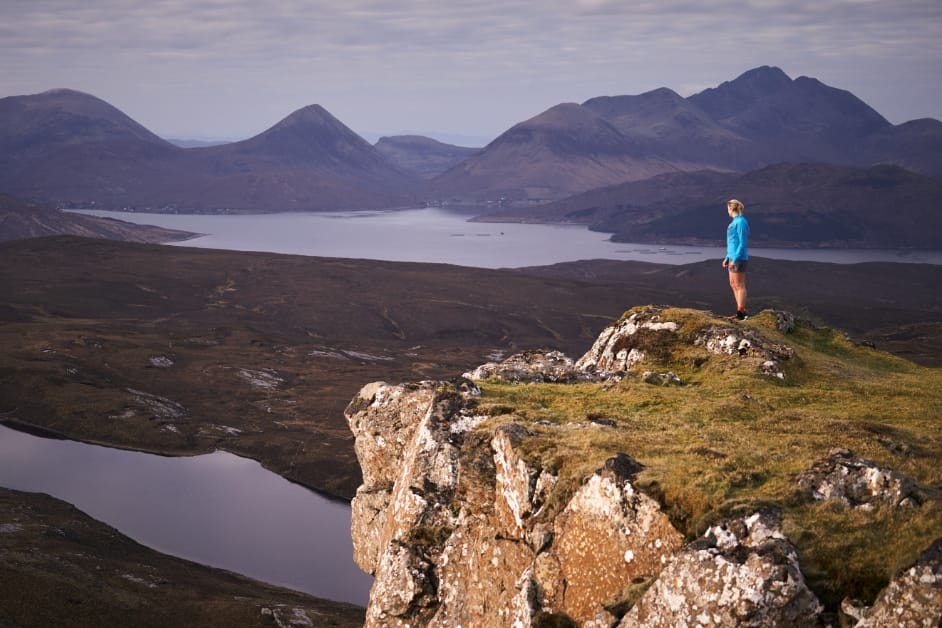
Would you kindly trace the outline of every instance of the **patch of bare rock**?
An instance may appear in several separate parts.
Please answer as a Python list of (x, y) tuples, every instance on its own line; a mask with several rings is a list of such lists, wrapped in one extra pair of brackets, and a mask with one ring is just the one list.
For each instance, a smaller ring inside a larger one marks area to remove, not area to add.
[[(796, 549), (783, 532), (779, 513), (773, 506), (733, 516), (710, 527), (702, 537), (687, 544), (656, 501), (637, 488), (634, 477), (644, 467), (625, 453), (616, 455), (582, 483), (550, 517), (542, 517), (559, 479), (553, 469), (535, 467), (520, 453), (533, 434), (524, 424), (505, 424), (489, 432), (474, 429), (489, 418), (475, 413), (476, 379), (497, 378), (517, 383), (607, 381), (641, 373), (654, 384), (682, 383), (645, 366), (658, 365), (666, 347), (678, 341), (681, 325), (665, 318), (659, 308), (636, 313), (605, 330), (586, 355), (575, 361), (555, 352), (518, 354), (498, 363), (489, 363), (451, 382), (431, 381), (399, 385), (377, 382), (364, 386), (345, 411), (364, 477), (352, 504), (352, 534), (356, 564), (375, 577), (366, 617), (366, 627), (445, 626), (585, 626), (595, 628), (642, 626), (824, 626), (823, 605), (805, 583)], [(847, 599), (843, 609), (845, 626), (937, 626), (942, 615), (941, 540), (893, 581), (870, 608)], [(854, 507), (884, 500), (901, 507), (917, 507), (921, 500), (912, 480), (854, 458), (845, 450), (836, 450), (795, 481), (812, 499), (838, 499)], [(716, 323), (684, 338), (712, 354), (730, 356), (757, 372), (780, 378), (795, 351), (741, 325)], [(785, 313), (777, 316), (782, 332), (795, 322)]]
[[(576, 361), (557, 351), (517, 353), (500, 362), (488, 362), (465, 374), (471, 380), (494, 378), (514, 383), (543, 382), (566, 383), (598, 381), (618, 381), (627, 376), (638, 376), (643, 382), (660, 385), (683, 384), (675, 372), (655, 370), (666, 361), (664, 357), (677, 343), (686, 342), (705, 351), (707, 355), (723, 355), (737, 358), (741, 366), (781, 379), (786, 378), (783, 364), (796, 356), (791, 347), (770, 340), (757, 330), (731, 322), (717, 322), (699, 329), (692, 338), (681, 338), (681, 322), (666, 319), (663, 307), (650, 307), (635, 312), (605, 329), (586, 353)], [(788, 312), (772, 311), (778, 330), (784, 334), (794, 328), (795, 318)]]

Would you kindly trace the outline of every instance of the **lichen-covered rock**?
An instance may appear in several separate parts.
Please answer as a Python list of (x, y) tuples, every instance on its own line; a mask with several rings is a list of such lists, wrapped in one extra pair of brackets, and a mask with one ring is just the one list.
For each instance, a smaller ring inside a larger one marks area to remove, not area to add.
[(919, 558), (914, 565), (898, 574), (879, 595), (871, 608), (862, 611), (860, 621), (856, 624), (856, 628), (879, 628), (892, 625), (896, 628), (934, 628), (942, 625), (942, 539), (937, 539)]
[[(658, 574), (672, 554), (682, 546), (682, 536), (673, 526), (655, 501), (634, 488), (632, 479), (642, 466), (622, 454), (608, 461), (605, 468), (592, 476), (581, 486), (555, 521), (553, 543), (550, 551), (558, 563), (559, 577), (564, 586), (554, 593), (561, 599), (560, 609), (578, 622), (587, 621), (596, 615), (598, 604), (608, 601), (619, 593), (634, 579)], [(542, 582), (544, 591), (551, 589)]]
[(641, 380), (642, 382), (654, 385), (660, 385), (664, 386), (669, 385), (681, 385), (682, 382), (678, 375), (672, 371), (661, 373), (650, 371), (646, 371), (642, 373)]
[(799, 486), (808, 491), (815, 500), (837, 500), (853, 508), (870, 509), (877, 503), (882, 502), (903, 507), (915, 507), (924, 500), (915, 480), (891, 470), (881, 469), (872, 462), (856, 457), (848, 450), (843, 448), (833, 448), (827, 457), (817, 462), (809, 469), (801, 474), (798, 479)]
[(796, 325), (796, 320), (794, 315), (790, 312), (778, 310), (769, 310), (770, 314), (776, 318), (776, 327), (780, 333), (785, 334), (792, 332)]
[[(619, 625), (815, 625), (822, 610), (798, 569), (797, 553), (783, 535), (777, 514), (765, 512), (714, 527), (689, 548), (655, 500), (636, 489), (634, 478), (643, 467), (626, 455), (618, 453), (579, 486), (561, 485), (555, 471), (528, 453), (545, 446), (534, 430), (565, 428), (515, 424), (481, 427), (490, 417), (477, 414), (475, 379), (497, 378), (508, 382), (615, 382), (642, 363), (651, 365), (635, 380), (661, 386), (682, 383), (672, 370), (675, 361), (701, 366), (709, 353), (739, 357), (749, 367), (782, 378), (780, 363), (794, 356), (792, 349), (765, 339), (758, 328), (704, 322), (706, 319), (686, 319), (683, 335), (680, 322), (665, 319), (665, 307), (639, 309), (603, 332), (590, 350), (575, 363), (559, 352), (522, 352), (502, 362), (486, 364), (454, 381), (391, 386), (381, 382), (365, 386), (345, 411), (364, 476), (351, 510), (355, 561), (374, 578), (365, 626), (513, 626), (515, 628), (581, 625), (611, 628), (621, 613), (634, 603)], [(617, 425), (605, 416), (590, 417), (581, 427), (605, 430)], [(794, 320), (779, 318), (779, 329), (788, 328)], [(701, 320), (702, 329), (690, 331), (690, 320)]]
[(709, 529), (702, 539), (689, 545), (672, 559), (651, 587), (622, 619), (619, 627), (731, 626), (786, 627), (819, 625), (823, 606), (806, 585), (798, 563), (797, 552), (783, 535), (779, 516), (775, 512), (764, 511), (745, 517), (733, 519)]
[(365, 626), (537, 626), (548, 622), (601, 622), (607, 614), (601, 608), (637, 577), (655, 575), (681, 543), (681, 537), (653, 500), (636, 491), (630, 480), (641, 467), (625, 455), (615, 456), (577, 491), (559, 515), (542, 521), (540, 515), (557, 483), (556, 475), (528, 461), (520, 452), (533, 433), (519, 425), (504, 425), (487, 437), (473, 430), (484, 418), (473, 414), (473, 393), (461, 383), (425, 382), (410, 386), (391, 386), (379, 383), (365, 387), (347, 408), (347, 419), (357, 439), (356, 449), (365, 479), (353, 503), (351, 526), (357, 563), (374, 577)]
[(576, 361), (576, 369), (606, 377), (629, 371), (636, 365), (644, 362), (650, 349), (654, 346), (662, 344), (665, 336), (672, 341), (680, 327), (677, 322), (662, 319), (663, 307), (651, 307), (634, 313), (617, 323), (606, 328), (599, 336), (589, 351)]
[(715, 354), (737, 356), (742, 359), (757, 363), (756, 370), (764, 374), (783, 379), (785, 375), (781, 363), (795, 357), (795, 351), (790, 347), (783, 344), (772, 342), (754, 330), (740, 325), (735, 326), (726, 324), (708, 326), (698, 332), (694, 340), (694, 344), (702, 347)]
[(537, 539), (527, 539), (527, 532), (532, 529), (529, 520), (541, 510), (549, 493), (558, 481), (556, 476), (542, 469), (532, 467), (517, 455), (516, 448), (524, 439), (533, 435), (530, 431), (520, 425), (513, 424), (500, 428), (492, 440), (496, 470), (496, 481), (495, 504), (497, 517), (503, 523), (501, 532), (511, 538), (525, 539), (538, 546), (546, 542), (542, 535)]
[(573, 360), (559, 351), (540, 352), (528, 351), (515, 354), (500, 362), (488, 362), (465, 374), (466, 378), (473, 380), (498, 379), (514, 383), (536, 383), (540, 382), (561, 383), (571, 383), (590, 380), (589, 375), (575, 368)]

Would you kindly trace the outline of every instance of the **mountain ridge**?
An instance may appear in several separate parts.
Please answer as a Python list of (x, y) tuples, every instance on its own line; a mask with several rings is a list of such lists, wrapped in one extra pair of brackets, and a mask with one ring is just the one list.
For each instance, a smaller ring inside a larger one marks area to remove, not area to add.
[[(586, 225), (593, 230), (611, 233), (614, 241), (671, 244), (723, 245), (726, 199), (743, 198), (751, 228), (751, 244), (758, 247), (920, 248), (937, 249), (938, 233), (942, 232), (942, 219), (931, 200), (942, 198), (942, 178), (923, 176), (896, 166), (884, 165), (861, 168), (828, 164), (790, 163), (786, 162), (743, 173), (710, 171), (680, 172), (595, 189), (549, 204), (528, 208), (510, 208), (478, 217), (480, 221), (569, 222)], [(905, 221), (895, 212), (905, 209)]]
[(61, 206), (206, 212), (305, 211), (413, 206), (420, 203), (531, 204), (553, 201), (594, 189), (672, 172), (707, 169), (744, 172), (783, 162), (822, 162), (861, 167), (892, 163), (924, 175), (942, 175), (942, 122), (926, 119), (894, 125), (851, 93), (806, 76), (792, 79), (778, 67), (762, 66), (685, 99), (666, 86), (635, 96), (599, 96), (580, 103), (560, 103), (511, 127), (479, 151), (463, 153), (447, 148), (404, 143), (384, 152), (366, 142), (318, 104), (297, 110), (253, 138), (217, 146), (184, 149), (162, 140), (102, 100), (73, 90), (51, 90), (42, 94), (0, 98), (0, 191)]
[(17, 197), (38, 200), (62, 206), (120, 209), (132, 208), (162, 211), (270, 211), (378, 208), (412, 202), (405, 191), (415, 178), (390, 164), (375, 149), (317, 104), (299, 109), (254, 138), (222, 145), (185, 149), (158, 138), (113, 107), (90, 95), (72, 90), (55, 90), (36, 96), (0, 98), (0, 189)]

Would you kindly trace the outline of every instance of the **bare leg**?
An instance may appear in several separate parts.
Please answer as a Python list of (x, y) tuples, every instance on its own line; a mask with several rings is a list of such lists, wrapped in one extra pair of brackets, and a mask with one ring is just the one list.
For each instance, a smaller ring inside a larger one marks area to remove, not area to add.
[(744, 311), (746, 307), (747, 296), (746, 281), (746, 272), (729, 272), (729, 282), (736, 302), (737, 310)]

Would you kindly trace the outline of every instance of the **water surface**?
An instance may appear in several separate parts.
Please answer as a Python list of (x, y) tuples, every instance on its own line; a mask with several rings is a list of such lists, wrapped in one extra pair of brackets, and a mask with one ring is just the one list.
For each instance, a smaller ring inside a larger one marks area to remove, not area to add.
[(45, 493), (65, 501), (142, 544), (159, 551), (321, 597), (366, 606), (372, 579), (355, 565), (350, 534), (351, 512), (349, 505), (327, 499), (262, 468), (257, 462), (222, 451), (193, 457), (167, 457), (29, 435), (0, 425), (0, 486), (23, 491)]
[[(610, 242), (609, 234), (590, 231), (585, 226), (499, 223), (470, 223), (468, 214), (436, 208), (392, 211), (299, 213), (228, 215), (155, 214), (94, 211), (81, 211), (88, 214), (205, 234), (201, 237), (174, 244), (182, 246), (348, 258), (445, 263), (484, 268), (513, 268), (589, 259), (637, 260), (673, 264), (682, 264), (711, 259), (721, 260), (725, 254), (725, 247), (664, 246)], [(849, 249), (767, 249), (751, 247), (752, 256), (779, 259), (847, 263), (878, 261), (942, 264), (942, 251), (853, 250)], [(725, 238), (725, 218), (717, 221), (718, 240)]]

